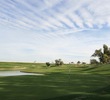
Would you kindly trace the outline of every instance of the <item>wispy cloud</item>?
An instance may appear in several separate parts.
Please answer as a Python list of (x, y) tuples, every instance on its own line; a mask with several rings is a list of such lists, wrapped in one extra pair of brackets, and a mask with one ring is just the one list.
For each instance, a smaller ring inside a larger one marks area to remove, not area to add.
[[(76, 56), (82, 59), (85, 58), (89, 57), (90, 55), (93, 51), (95, 47), (99, 47), (100, 46), (104, 43), (110, 43), (109, 38), (109, 30), (108, 30), (110, 26), (110, 1), (108, 0), (96, 0), (98, 1), (90, 0), (0, 0), (0, 36), (2, 37), (0, 41), (0, 48), (2, 48), (0, 52), (4, 57), (0, 59), (0, 60), (4, 59), (13, 54), (13, 59), (16, 55), (18, 57), (15, 59), (21, 59), (20, 54), (22, 55), (25, 54), (25, 57), (22, 58), (26, 60), (26, 61), (30, 61), (36, 59), (35, 55), (39, 57), (39, 60), (43, 58), (43, 60), (41, 61), (43, 61), (45, 57), (47, 59), (54, 59), (58, 57), (60, 57), (66, 59), (75, 59), (74, 57)], [(88, 47), (92, 50), (87, 49), (86, 51), (86, 47)], [(7, 57), (3, 55), (7, 53)], [(106, 38), (106, 40), (104, 40), (104, 35)], [(28, 54), (30, 50), (31, 54)], [(97, 44), (94, 43), (95, 40)], [(30, 56), (32, 58), (27, 58)], [(8, 50), (6, 49), (9, 48)]]
[[(63, 29), (68, 28), (94, 28), (94, 24), (95, 25), (98, 27), (107, 23), (109, 24), (108, 19), (109, 21), (109, 16), (108, 18), (109, 12), (109, 6), (110, 2), (108, 0), (104, 1), (105, 0), (96, 1), (90, 0), (89, 2), (86, 0), (85, 0), (78, 2), (75, 0), (67, 0), (69, 1), (63, 0), (54, 0), (54, 2), (50, 0), (40, 0), (36, 1), (34, 0), (30, 2), (29, 0), (21, 0), (23, 1), (15, 0), (12, 1), (8, 0), (1, 0), (0, 3), (1, 1), (0, 11), (1, 19), (7, 21), (4, 23), (11, 23), (12, 26), (24, 27), (28, 29), (39, 30), (43, 30), (47, 31)], [(100, 5), (103, 4), (104, 6), (104, 7)], [(106, 20), (105, 18), (106, 16)], [(96, 7), (97, 6), (99, 7)]]

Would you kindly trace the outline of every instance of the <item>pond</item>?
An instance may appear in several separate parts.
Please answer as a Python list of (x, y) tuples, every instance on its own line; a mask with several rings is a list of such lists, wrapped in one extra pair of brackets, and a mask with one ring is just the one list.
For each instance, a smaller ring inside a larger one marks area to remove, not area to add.
[(30, 73), (23, 72), (19, 71), (0, 71), (0, 76), (15, 76), (28, 75), (44, 75), (42, 74)]

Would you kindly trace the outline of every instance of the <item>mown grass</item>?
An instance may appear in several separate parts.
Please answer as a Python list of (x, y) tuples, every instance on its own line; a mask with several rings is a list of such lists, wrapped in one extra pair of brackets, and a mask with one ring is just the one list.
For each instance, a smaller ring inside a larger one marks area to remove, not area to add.
[(46, 75), (42, 76), (18, 76), (4, 77), (0, 77), (0, 100), (110, 100), (110, 65), (85, 65), (82, 66), (78, 65), (63, 65), (60, 67), (52, 66), (54, 67), (46, 67), (45, 64), (41, 64), (25, 63), (7, 63), (1, 62), (0, 65), (0, 70), (18, 70), (30, 72), (39, 73), (43, 73)]

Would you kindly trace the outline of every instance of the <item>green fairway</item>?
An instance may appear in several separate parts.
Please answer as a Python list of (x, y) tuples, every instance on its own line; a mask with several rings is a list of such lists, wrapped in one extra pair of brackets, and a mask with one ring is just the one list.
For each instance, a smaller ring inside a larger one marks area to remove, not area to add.
[(0, 76), (0, 100), (110, 100), (110, 65), (97, 65), (99, 66), (93, 65), (85, 65), (81, 66), (75, 65), (63, 65), (59, 67), (54, 67), (56, 66), (50, 67), (46, 67), (45, 64), (22, 63), (7, 63), (1, 62), (0, 65), (0, 70), (18, 70), (27, 72), (42, 73), (46, 75), (40, 76), (16, 76), (4, 77)]

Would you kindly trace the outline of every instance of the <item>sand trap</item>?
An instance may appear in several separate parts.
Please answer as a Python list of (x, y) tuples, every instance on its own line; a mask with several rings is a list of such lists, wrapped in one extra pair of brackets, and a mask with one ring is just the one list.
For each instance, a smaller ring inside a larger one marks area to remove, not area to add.
[(28, 73), (17, 71), (0, 71), (0, 76), (16, 76), (29, 75), (45, 75), (43, 74), (38, 74), (32, 73)]

